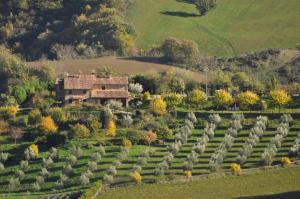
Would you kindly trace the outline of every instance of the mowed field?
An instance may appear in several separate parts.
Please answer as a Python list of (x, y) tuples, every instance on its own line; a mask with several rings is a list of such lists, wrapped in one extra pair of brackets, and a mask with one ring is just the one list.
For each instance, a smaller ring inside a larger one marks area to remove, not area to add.
[(27, 62), (28, 66), (36, 68), (40, 67), (44, 64), (51, 65), (56, 70), (57, 75), (67, 73), (74, 74), (83, 73), (87, 74), (92, 72), (92, 71), (105, 66), (109, 66), (113, 68), (113, 69), (117, 74), (124, 75), (147, 74), (155, 74), (167, 71), (172, 70), (181, 77), (185, 77), (199, 82), (203, 82), (204, 78), (203, 74), (199, 72), (195, 72), (168, 65), (158, 63), (154, 63), (145, 61), (140, 61), (126, 58), (116, 57), (100, 57), (102, 58), (90, 59), (73, 60), (55, 61), (49, 61)]
[(221, 56), (229, 56), (250, 51), (255, 51), (267, 48), (286, 48), (295, 47), (296, 43), (300, 43), (300, 0), (218, 0), (217, 8), (211, 11), (205, 16), (201, 17), (193, 4), (187, 2), (191, 0), (136, 0), (131, 6), (127, 15), (127, 20), (135, 26), (137, 33), (137, 43), (140, 48), (148, 48), (154, 45), (160, 45), (165, 38), (172, 36), (183, 39), (191, 39), (198, 43), (201, 53), (205, 54)]
[(148, 199), (181, 199), (185, 198), (192, 199), (249, 199), (300, 199), (300, 166), (295, 167), (275, 170), (266, 171), (234, 177), (233, 176), (224, 178), (210, 179), (205, 179), (188, 183), (179, 183), (144, 185), (136, 187), (133, 186), (129, 187), (110, 190), (99, 196), (98, 199), (141, 199), (139, 198)]

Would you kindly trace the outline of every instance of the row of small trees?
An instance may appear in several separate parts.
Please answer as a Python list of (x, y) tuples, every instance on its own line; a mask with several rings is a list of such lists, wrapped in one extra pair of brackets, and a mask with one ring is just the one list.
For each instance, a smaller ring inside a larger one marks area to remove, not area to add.
[(117, 158), (108, 169), (104, 175), (103, 177), (103, 181), (108, 184), (109, 184), (113, 183), (114, 179), (114, 178), (117, 174), (117, 167), (121, 166), (123, 161), (128, 157), (129, 152), (129, 148), (125, 147), (120, 147), (120, 152), (118, 153), (116, 158)]
[(218, 114), (214, 114), (209, 116), (209, 123), (207, 123), (201, 138), (198, 138), (192, 149), (190, 154), (188, 155), (187, 156), (186, 160), (183, 165), (183, 169), (187, 176), (192, 176), (192, 172), (194, 165), (194, 164), (198, 163), (198, 161), (199, 155), (203, 154), (206, 148), (206, 146), (210, 139), (214, 137), (215, 133), (216, 132), (214, 132), (218, 125), (220, 124), (221, 120), (220, 116)]
[(265, 116), (260, 116), (256, 118), (256, 123), (255, 121), (254, 127), (252, 127), (248, 138), (246, 140), (239, 152), (238, 151), (239, 155), (237, 157), (237, 162), (241, 165), (243, 165), (246, 161), (248, 157), (250, 157), (253, 151), (253, 148), (259, 143), (261, 138), (266, 130), (268, 121), (268, 118)]
[(284, 139), (288, 135), (289, 131), (289, 126), (293, 119), (290, 114), (285, 114), (281, 116), (281, 122), (277, 129), (275, 133), (275, 137), (272, 138), (269, 144), (268, 144), (261, 157), (261, 160), (264, 166), (269, 166), (273, 163), (274, 159), (275, 156), (278, 150), (281, 146)]
[(192, 130), (194, 129), (194, 125), (197, 121), (197, 119), (194, 113), (189, 113), (186, 120), (185, 121), (184, 126), (182, 126), (179, 130), (179, 132), (175, 134), (175, 139), (174, 143), (173, 143), (167, 147), (168, 152), (164, 155), (163, 160), (161, 163), (159, 163), (155, 170), (155, 175), (158, 176), (163, 176), (168, 169), (169, 171), (169, 168), (173, 161), (175, 155), (179, 152), (181, 147), (188, 141), (188, 137), (192, 135)]
[(149, 160), (152, 154), (153, 155), (155, 151), (155, 150), (149, 148), (145, 150), (139, 155), (139, 156), (136, 163), (135, 164), (132, 169), (130, 175), (134, 182), (136, 183), (140, 183), (142, 179), (141, 174), (143, 164), (144, 165), (146, 165)]
[(231, 117), (230, 126), (225, 134), (223, 141), (220, 144), (214, 153), (211, 157), (209, 163), (209, 169), (212, 171), (216, 171), (220, 169), (224, 160), (226, 156), (227, 151), (231, 148), (233, 144), (236, 137), (238, 136), (238, 132), (242, 129), (242, 123), (244, 119), (244, 116), (241, 114), (233, 114)]
[(296, 157), (300, 156), (300, 133), (298, 133), (297, 137), (294, 142), (294, 145), (290, 148), (289, 155), (292, 157)]
[[(204, 91), (196, 89), (188, 93), (186, 97), (180, 94), (176, 93), (169, 93), (163, 94), (161, 98), (156, 98), (152, 101), (151, 106), (152, 110), (155, 114), (162, 115), (166, 113), (168, 109), (172, 110), (179, 105), (184, 103), (189, 106), (194, 107), (200, 107), (205, 105), (208, 101), (208, 97)], [(254, 92), (250, 91), (243, 92), (239, 94), (234, 98), (228, 91), (224, 90), (217, 90), (212, 101), (214, 105), (219, 109), (225, 109), (237, 101), (242, 109), (251, 109), (255, 108), (266, 109), (268, 108), (268, 104), (263, 100)], [(279, 110), (282, 106), (286, 105), (291, 101), (291, 97), (284, 90), (280, 89), (276, 90), (270, 92), (270, 98), (273, 103), (278, 106)]]

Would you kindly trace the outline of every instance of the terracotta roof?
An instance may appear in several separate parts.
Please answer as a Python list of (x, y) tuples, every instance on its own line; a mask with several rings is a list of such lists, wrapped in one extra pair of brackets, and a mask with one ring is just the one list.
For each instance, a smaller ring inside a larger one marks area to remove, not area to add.
[(129, 92), (126, 90), (92, 90), (91, 93), (91, 98), (128, 98), (129, 96)]
[(82, 74), (78, 75), (74, 75), (64, 78), (64, 89), (92, 89), (93, 85), (97, 84), (100, 85), (127, 85), (128, 83), (128, 77), (114, 77), (102, 78), (98, 78), (94, 75), (85, 75)]

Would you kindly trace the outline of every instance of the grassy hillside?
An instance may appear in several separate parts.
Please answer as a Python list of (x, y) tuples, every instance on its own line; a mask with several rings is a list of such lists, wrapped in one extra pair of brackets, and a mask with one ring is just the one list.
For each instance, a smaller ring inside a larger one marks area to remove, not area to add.
[(186, 0), (140, 0), (131, 5), (127, 15), (127, 20), (133, 23), (137, 31), (137, 43), (139, 47), (146, 48), (152, 45), (161, 43), (168, 36), (195, 40), (199, 45), (202, 54), (219, 55), (223, 56), (232, 55), (248, 51), (264, 49), (265, 48), (285, 48), (294, 47), (296, 43), (300, 42), (300, 24), (299, 20), (300, 16), (300, 1), (296, 0), (218, 0), (218, 4), (216, 9), (209, 12), (206, 16), (202, 17), (198, 16), (198, 12), (195, 7)]
[(248, 199), (274, 199), (278, 198), (282, 199), (286, 198), (293, 199), (299, 198), (300, 194), (300, 185), (299, 181), (300, 173), (300, 166), (296, 167), (262, 172), (255, 174), (244, 175), (237, 177), (230, 177), (215, 179), (203, 180), (189, 183), (171, 184), (163, 184), (145, 185), (137, 187), (132, 187), (113, 190), (107, 192), (99, 197), (102, 199), (111, 199), (116, 198), (120, 199), (125, 198), (136, 199), (134, 198), (155, 199), (166, 199), (170, 198), (175, 199), (189, 198), (192, 199), (201, 198), (205, 199), (210, 198), (214, 199), (215, 198), (229, 199), (233, 198)]

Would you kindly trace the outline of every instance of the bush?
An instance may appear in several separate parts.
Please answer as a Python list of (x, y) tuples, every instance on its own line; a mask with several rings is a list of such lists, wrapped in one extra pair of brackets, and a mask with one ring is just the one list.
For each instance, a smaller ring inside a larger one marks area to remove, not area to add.
[(15, 191), (19, 190), (19, 189), (21, 185), (20, 180), (17, 178), (12, 178), (9, 180), (9, 184), (8, 187), (10, 191)]
[(35, 110), (31, 110), (28, 115), (28, 123), (31, 125), (35, 125), (40, 124), (40, 123), (42, 119), (42, 115), (39, 109), (33, 109)]
[(48, 114), (53, 118), (54, 122), (58, 124), (62, 124), (66, 122), (67, 120), (67, 116), (65, 112), (62, 108), (55, 107), (53, 108), (48, 109), (47, 114)]
[(1, 152), (0, 155), (0, 161), (1, 163), (5, 163), (7, 160), (9, 156), (9, 153), (7, 153)]
[(114, 176), (112, 175), (105, 174), (103, 177), (103, 181), (108, 184), (114, 183), (113, 182), (114, 180)]
[(19, 179), (21, 181), (25, 178), (25, 174), (23, 170), (17, 170), (15, 174), (15, 177)]
[(89, 184), (90, 182), (89, 178), (84, 174), (82, 174), (79, 179), (80, 185), (85, 186)]
[(39, 127), (42, 132), (46, 135), (50, 133), (54, 133), (57, 132), (58, 128), (55, 123), (51, 116), (46, 116), (48, 117), (42, 117), (41, 122)]
[(207, 98), (206, 94), (202, 90), (196, 89), (192, 91), (193, 92), (188, 93), (187, 99), (186, 99), (188, 104), (192, 106), (200, 107), (202, 105), (207, 102)]
[(70, 128), (71, 132), (71, 136), (75, 138), (85, 138), (89, 137), (90, 133), (90, 131), (85, 125), (77, 123), (77, 124), (69, 126), (72, 128)]
[(89, 168), (88, 166), (89, 170), (91, 170), (92, 172), (97, 170), (98, 167), (97, 162), (93, 161), (89, 161), (88, 164)]
[(232, 173), (235, 175), (240, 175), (241, 169), (239, 164), (233, 163), (235, 164), (232, 164), (230, 165)]
[(25, 172), (29, 170), (29, 165), (28, 161), (23, 161), (23, 159), (20, 163), (20, 169)]
[(22, 87), (20, 86), (16, 86), (13, 90), (13, 95), (16, 100), (18, 104), (21, 104), (26, 100), (27, 96), (26, 90)]
[(64, 131), (65, 132), (60, 132), (51, 134), (47, 134), (46, 139), (46, 143), (48, 147), (54, 146), (58, 146), (63, 145), (65, 144), (68, 138), (68, 133)]
[(122, 146), (123, 146), (130, 149), (131, 147), (132, 149), (132, 143), (129, 139), (123, 138), (122, 141)]
[(106, 129), (106, 134), (111, 137), (115, 137), (116, 135), (116, 125), (114, 121), (112, 120), (110, 121), (109, 122)]
[(132, 180), (137, 184), (141, 183), (142, 179), (142, 178), (139, 172), (135, 171), (131, 174), (131, 176)]
[(281, 164), (284, 166), (290, 166), (292, 162), (291, 161), (288, 157), (283, 157), (281, 160)]
[(151, 109), (154, 114), (158, 115), (162, 115), (166, 114), (167, 110), (166, 107), (167, 109), (167, 103), (161, 98), (155, 98), (151, 103)]
[(68, 164), (71, 164), (69, 165), (74, 166), (77, 162), (77, 157), (73, 155), (70, 155), (67, 159)]
[(63, 169), (63, 173), (68, 176), (69, 174), (70, 176), (73, 172), (73, 169), (71, 165), (70, 164), (66, 164), (68, 165), (65, 165)]
[(80, 146), (73, 146), (71, 149), (71, 154), (74, 155), (78, 160), (82, 155), (82, 151)]
[(181, 64), (186, 64), (190, 63), (195, 59), (198, 54), (199, 50), (198, 51), (198, 46), (194, 41), (188, 40), (179, 40), (175, 38), (170, 37), (165, 40), (161, 47), (161, 49), (164, 55), (164, 58), (168, 61)]
[(137, 130), (129, 130), (126, 134), (126, 138), (129, 140), (134, 144), (138, 144), (143, 137), (143, 133)]

